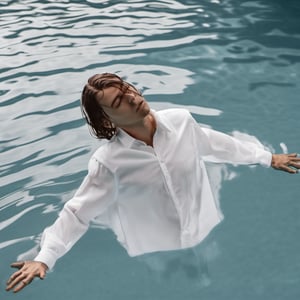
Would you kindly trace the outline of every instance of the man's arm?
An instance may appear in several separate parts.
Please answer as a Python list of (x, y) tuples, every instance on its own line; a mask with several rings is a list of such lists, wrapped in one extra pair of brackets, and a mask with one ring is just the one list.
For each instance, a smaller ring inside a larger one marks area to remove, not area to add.
[(86, 231), (91, 220), (105, 212), (107, 208), (110, 204), (113, 198), (114, 190), (114, 181), (112, 175), (108, 170), (93, 159), (90, 161), (88, 174), (75, 194), (74, 197), (67, 202), (54, 223), (49, 227), (44, 230), (41, 241), (41, 247), (40, 251), (33, 261), (19, 262), (14, 262), (11, 266), (20, 269), (11, 276), (7, 283), (7, 291), (14, 289), (13, 291), (17, 292), (21, 290), (31, 282), (35, 277), (44, 278), (48, 269), (51, 270), (58, 259), (71, 249), (71, 248)]
[(263, 145), (259, 145), (259, 143), (254, 143), (251, 141), (244, 141), (218, 131), (208, 128), (202, 128), (195, 122), (195, 127), (198, 138), (201, 143), (201, 153), (204, 160), (216, 163), (250, 164), (259, 164), (279, 170), (287, 172), (291, 174), (296, 174), (300, 168), (300, 159), (296, 153), (288, 154), (273, 154), (263, 148)]

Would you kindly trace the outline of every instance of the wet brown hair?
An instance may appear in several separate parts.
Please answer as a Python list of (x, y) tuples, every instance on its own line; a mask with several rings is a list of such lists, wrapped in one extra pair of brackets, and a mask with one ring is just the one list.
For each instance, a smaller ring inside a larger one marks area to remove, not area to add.
[(115, 74), (109, 73), (104, 73), (100, 74), (96, 74), (89, 78), (87, 83), (84, 87), (81, 97), (81, 108), (83, 115), (91, 129), (91, 133), (97, 138), (102, 139), (104, 138), (110, 140), (114, 136), (116, 132), (116, 128), (102, 108), (97, 101), (97, 95), (101, 92), (106, 88), (111, 87), (116, 87), (121, 89), (131, 87), (138, 92), (134, 86), (124, 81), (122, 78)]

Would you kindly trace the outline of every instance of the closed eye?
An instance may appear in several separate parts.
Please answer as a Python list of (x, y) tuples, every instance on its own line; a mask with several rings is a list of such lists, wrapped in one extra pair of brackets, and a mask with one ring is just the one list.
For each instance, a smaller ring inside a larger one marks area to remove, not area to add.
[(117, 95), (114, 99), (111, 104), (111, 108), (116, 108), (120, 106), (121, 102), (121, 95)]
[(115, 108), (119, 108), (121, 104), (122, 100), (121, 97), (118, 97), (116, 101)]

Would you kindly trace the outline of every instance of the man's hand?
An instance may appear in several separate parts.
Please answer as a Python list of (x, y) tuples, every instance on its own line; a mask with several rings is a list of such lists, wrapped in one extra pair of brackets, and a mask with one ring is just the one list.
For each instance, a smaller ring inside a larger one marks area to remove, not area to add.
[(272, 157), (272, 161), (271, 166), (275, 169), (280, 170), (293, 174), (298, 173), (298, 169), (300, 169), (300, 159), (295, 152), (294, 154), (273, 154)]
[(7, 283), (7, 287), (6, 290), (8, 291), (14, 288), (13, 292), (18, 292), (24, 288), (26, 286), (31, 283), (31, 282), (34, 278), (35, 277), (39, 277), (40, 279), (44, 279), (46, 275), (46, 272), (48, 269), (47, 265), (41, 262), (33, 261), (27, 261), (23, 262), (16, 262), (11, 264), (11, 268), (12, 267), (20, 269), (12, 275), (9, 279)]

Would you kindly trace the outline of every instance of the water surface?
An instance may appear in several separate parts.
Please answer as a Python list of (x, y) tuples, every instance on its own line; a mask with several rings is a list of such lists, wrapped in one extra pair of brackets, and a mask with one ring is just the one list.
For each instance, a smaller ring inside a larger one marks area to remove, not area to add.
[(225, 132), (243, 132), (253, 135), (276, 152), (285, 151), (300, 152), (299, 143), (300, 4), (297, 0), (249, 1), (226, 0), (196, 1), (173, 1), (169, 0), (149, 1), (45, 1), (2, 1), (0, 5), (0, 119), (1, 179), (0, 212), (1, 294), (3, 299), (91, 299), (211, 299), (300, 299), (299, 233), (299, 176), (293, 176), (263, 168), (231, 167), (222, 170), (224, 179), (220, 193), (221, 206), (225, 219), (198, 249), (197, 256), (188, 251), (164, 255), (158, 259), (149, 255), (146, 260), (129, 258), (110, 231), (100, 231), (95, 225), (58, 264), (43, 283), (38, 280), (20, 294), (13, 295), (4, 291), (6, 281), (11, 271), (8, 264), (17, 259), (27, 259), (33, 256), (42, 230), (53, 222), (63, 205), (73, 194), (86, 173), (88, 159), (100, 143), (90, 136), (79, 109), (79, 99), (82, 86), (90, 75), (102, 72), (116, 72), (142, 89), (153, 108), (184, 107), (190, 109), (198, 122)]

